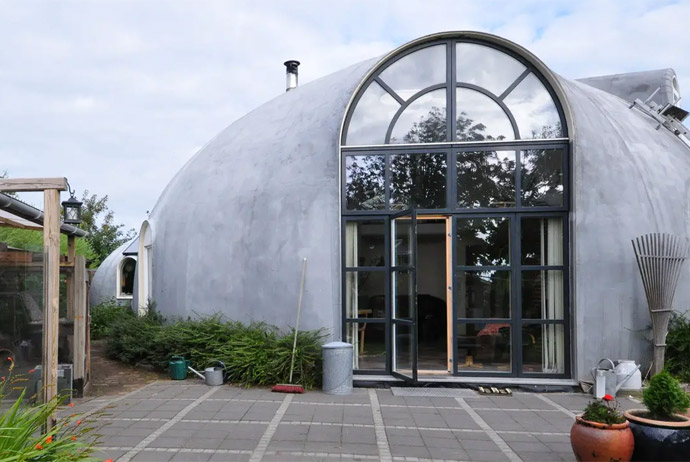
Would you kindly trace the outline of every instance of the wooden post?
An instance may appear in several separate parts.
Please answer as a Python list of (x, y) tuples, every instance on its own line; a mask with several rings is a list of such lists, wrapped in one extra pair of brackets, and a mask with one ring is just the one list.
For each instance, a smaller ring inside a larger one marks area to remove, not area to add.
[(66, 316), (68, 320), (75, 320), (75, 303), (73, 287), (75, 276), (74, 270), (76, 246), (76, 240), (74, 235), (69, 235), (67, 238), (67, 263), (72, 265), (72, 271), (68, 272), (66, 276), (67, 309)]
[(79, 397), (83, 396), (86, 374), (86, 352), (87, 346), (86, 337), (87, 305), (86, 288), (87, 282), (86, 261), (84, 256), (80, 255), (74, 259), (73, 286), (73, 293), (72, 298), (74, 302), (74, 349), (73, 353), (74, 373), (74, 387), (76, 396)]
[[(48, 402), (57, 395), (58, 347), (59, 321), (60, 243), (60, 214), (59, 191), (55, 189), (47, 189), (44, 193), (44, 233), (43, 237), (44, 243), (44, 294), (42, 371), (43, 375), (43, 401)], [(51, 429), (55, 422), (54, 416), (48, 419), (47, 427)]]

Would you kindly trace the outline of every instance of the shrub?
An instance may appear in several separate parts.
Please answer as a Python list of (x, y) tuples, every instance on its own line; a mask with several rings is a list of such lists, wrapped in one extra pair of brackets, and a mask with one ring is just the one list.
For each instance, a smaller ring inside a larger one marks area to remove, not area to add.
[(673, 312), (669, 327), (669, 331), (666, 340), (667, 345), (665, 354), (666, 358), (665, 363), (665, 368), (673, 375), (683, 382), (690, 382), (690, 320), (688, 317), (688, 312), (681, 314)]
[(110, 333), (110, 327), (116, 322), (123, 318), (134, 317), (134, 313), (128, 305), (124, 306), (117, 303), (116, 299), (111, 299), (107, 301), (91, 308), (90, 319), (90, 326), (91, 338), (95, 340), (107, 337)]
[(609, 425), (623, 423), (627, 419), (619, 412), (617, 403), (614, 397), (608, 394), (606, 394), (601, 401), (597, 399), (588, 403), (583, 413), (582, 418), (587, 421), (607, 424)]
[(672, 419), (673, 414), (685, 412), (690, 405), (690, 399), (680, 386), (679, 382), (675, 379), (665, 370), (653, 376), (648, 387), (643, 392), (643, 402), (650, 412), (650, 417), (660, 420), (668, 420)]
[[(208, 317), (192, 320), (181, 320), (161, 325), (160, 320), (148, 318), (123, 318), (113, 324), (106, 348), (108, 356), (132, 364), (147, 362), (160, 371), (166, 370), (171, 356), (178, 355), (190, 360), (194, 369), (204, 369), (220, 359), (225, 365), (230, 381), (246, 385), (267, 385), (288, 382), (294, 331), (282, 332), (275, 327), (262, 323), (244, 324), (232, 321), (224, 321), (219, 314)], [(308, 388), (319, 386), (321, 382), (321, 345), (325, 337), (323, 331), (307, 331), (298, 333), (293, 380)]]
[(7, 407), (4, 402), (6, 397), (5, 388), (26, 380), (21, 378), (4, 377), (0, 382), (0, 430), (0, 462), (27, 462), (31, 461), (60, 462), (67, 460), (74, 461), (95, 461), (100, 459), (90, 457), (93, 442), (87, 443), (88, 434), (93, 430), (80, 424), (76, 415), (64, 419), (60, 419), (54, 427), (46, 433), (42, 434), (42, 427), (49, 417), (54, 414), (64, 399), (57, 396), (47, 403), (30, 406), (24, 403), (25, 390)]

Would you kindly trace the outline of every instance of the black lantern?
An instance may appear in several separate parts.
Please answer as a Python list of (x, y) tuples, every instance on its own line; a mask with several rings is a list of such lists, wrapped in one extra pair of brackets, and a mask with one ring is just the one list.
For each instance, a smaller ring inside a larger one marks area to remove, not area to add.
[(82, 223), (81, 214), (81, 207), (83, 203), (76, 199), (74, 195), (74, 190), (69, 190), (71, 197), (67, 200), (62, 202), (64, 217), (63, 222), (67, 224), (77, 225)]

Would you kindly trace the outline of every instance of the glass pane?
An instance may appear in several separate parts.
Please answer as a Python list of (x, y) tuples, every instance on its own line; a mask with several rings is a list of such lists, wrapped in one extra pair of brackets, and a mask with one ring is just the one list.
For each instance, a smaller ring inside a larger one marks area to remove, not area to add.
[(522, 218), (521, 225), (521, 243), (522, 263), (525, 265), (563, 265), (563, 217), (542, 217), (540, 218)]
[(513, 127), (507, 115), (497, 103), (485, 95), (477, 91), (464, 88), (456, 88), (457, 102), (457, 115), (456, 140), (461, 141), (511, 140), (516, 138)]
[(511, 314), (510, 280), (511, 272), (502, 270), (500, 271), (457, 271), (455, 279), (455, 310), (457, 318), (510, 318)]
[(345, 190), (347, 210), (385, 210), (385, 156), (379, 156), (367, 155), (365, 156), (346, 156), (346, 183)]
[(385, 323), (348, 323), (346, 330), (346, 341), (353, 345), (353, 369), (380, 370), (385, 370), (386, 364)]
[(374, 266), (384, 266), (385, 262), (385, 228), (383, 220), (368, 220), (366, 221), (350, 221), (346, 222), (346, 241), (345, 258), (347, 267)]
[(380, 74), (380, 78), (405, 101), (420, 91), (430, 86), (445, 83), (447, 78), (446, 69), (446, 45), (435, 45), (411, 53), (396, 61)]
[(504, 102), (512, 113), (520, 130), (520, 139), (538, 139), (555, 138), (563, 136), (560, 117), (553, 100), (543, 84), (534, 74), (530, 74), (514, 89), (508, 94)]
[(468, 219), (458, 218), (456, 222), (457, 229), (456, 244), (456, 266), (505, 266), (510, 264), (510, 219), (506, 217), (498, 217), (496, 218), (472, 218)]
[(413, 258), (414, 244), (414, 231), (410, 217), (401, 217), (393, 219), (393, 240), (392, 245), (393, 249), (392, 254), (392, 266), (410, 266), (414, 264)]
[(129, 258), (125, 258), (121, 264), (120, 279), (120, 290), (119, 294), (122, 296), (129, 296), (133, 295), (134, 280), (136, 264), (136, 260)]
[(433, 209), (446, 207), (446, 189), (447, 157), (445, 153), (429, 153), (427, 154), (407, 154), (391, 155), (391, 161), (390, 208), (396, 210), (401, 210), (412, 208)]
[(456, 359), (459, 370), (464, 371), (497, 372), (509, 372), (511, 368), (511, 332), (510, 325), (506, 323), (459, 323), (456, 327), (456, 334), (457, 350)]
[(521, 198), (523, 206), (563, 206), (563, 151), (559, 149), (535, 149), (522, 152), (521, 163), (522, 187)]
[(406, 108), (398, 119), (392, 131), (390, 140), (390, 144), (411, 143), (429, 143), (446, 141), (446, 89), (439, 89), (428, 93), (418, 98)]
[(346, 299), (345, 301), (347, 318), (381, 318), (385, 317), (385, 271), (373, 271), (361, 272), (348, 271), (346, 274)]
[(348, 128), (345, 145), (365, 145), (384, 144), (388, 127), (393, 117), (401, 105), (376, 82), (372, 82), (359, 100), (352, 114)]
[(414, 346), (413, 329), (411, 325), (393, 323), (393, 329), (394, 357), (393, 370), (406, 375), (412, 375), (414, 352)]
[(476, 152), (461, 152), (457, 154), (457, 203), (460, 208), (498, 208), (515, 207), (516, 196), (515, 187), (515, 177), (516, 153), (512, 151), (480, 151)]
[(565, 372), (565, 346), (564, 325), (560, 324), (535, 324), (533, 325), (524, 325), (522, 329), (523, 372), (536, 373), (540, 373), (561, 374)]
[(393, 292), (394, 296), (393, 305), (393, 312), (392, 316), (394, 319), (413, 320), (415, 302), (414, 293), (414, 282), (412, 273), (407, 271), (393, 271), (391, 275), (393, 284)]
[(523, 319), (531, 319), (560, 320), (564, 319), (564, 290), (563, 271), (559, 270), (531, 271), (522, 271), (522, 315)]
[(494, 48), (470, 43), (457, 43), (456, 48), (456, 79), (458, 83), (468, 83), (483, 87), (498, 97), (525, 71), (526, 67), (514, 58)]

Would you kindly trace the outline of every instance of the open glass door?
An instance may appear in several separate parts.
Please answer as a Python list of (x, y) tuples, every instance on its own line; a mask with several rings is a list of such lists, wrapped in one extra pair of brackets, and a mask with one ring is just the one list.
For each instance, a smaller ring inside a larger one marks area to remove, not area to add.
[(415, 210), (399, 212), (391, 216), (391, 279), (392, 289), (391, 293), (392, 349), (392, 374), (409, 381), (417, 381), (417, 286), (416, 272), (417, 258), (417, 236), (416, 215)]

